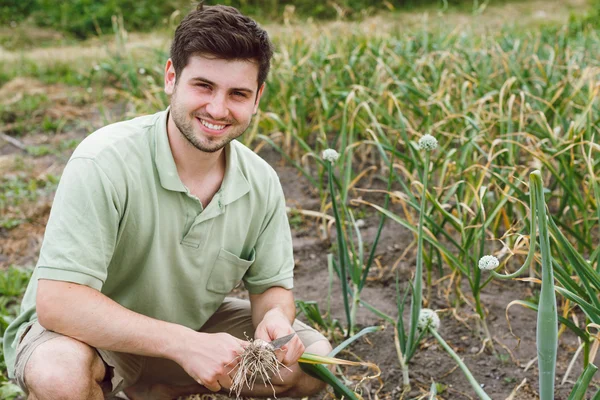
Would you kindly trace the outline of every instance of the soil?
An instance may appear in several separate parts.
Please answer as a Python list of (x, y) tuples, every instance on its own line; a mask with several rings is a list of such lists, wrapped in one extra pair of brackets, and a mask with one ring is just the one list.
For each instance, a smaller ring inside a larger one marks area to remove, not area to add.
[[(456, 294), (457, 283), (448, 276), (439, 278), (434, 272), (434, 283), (426, 299), (428, 308), (440, 310), (441, 323), (440, 334), (465, 362), (477, 380), (492, 399), (537, 399), (537, 362), (527, 366), (536, 356), (535, 337), (536, 313), (518, 306), (509, 309), (510, 322), (515, 336), (511, 333), (505, 315), (507, 305), (514, 300), (532, 298), (535, 289), (528, 283), (514, 281), (504, 282), (494, 281), (484, 289), (481, 297), (489, 315), (487, 321), (494, 340), (496, 355), (483, 346), (472, 307)], [(397, 272), (402, 291), (412, 277), (415, 261), (415, 247), (405, 250), (414, 240), (413, 234), (389, 219), (385, 224), (377, 252), (378, 266), (374, 268), (361, 297), (374, 307), (393, 318), (397, 318), (395, 278)], [(292, 224), (295, 262), (295, 295), (298, 300), (317, 301), (322, 311), (326, 310), (330, 283), (326, 257), (332, 248), (333, 229), (328, 235), (323, 231), (321, 220), (304, 216)], [(380, 324), (385, 327), (382, 331), (369, 334), (353, 344), (338, 357), (375, 362), (382, 371), (380, 378), (364, 382), (357, 387), (365, 399), (399, 399), (402, 391), (402, 376), (394, 344), (393, 327), (364, 307), (357, 314), (358, 328)], [(433, 381), (440, 384), (438, 399), (472, 399), (477, 397), (459, 368), (433, 337), (425, 337), (410, 365), (412, 389), (404, 398), (416, 398), (427, 394)], [(12, 264), (33, 267), (37, 258), (52, 199), (52, 192), (23, 207), (28, 221), (12, 229), (0, 228), (0, 269)], [(314, 187), (292, 167), (288, 165), (270, 148), (263, 145), (258, 153), (278, 171), (289, 206), (299, 209), (320, 211), (320, 202)], [(58, 175), (70, 153), (33, 158), (12, 145), (0, 141), (0, 170), (7, 175), (15, 158), (23, 158), (30, 167), (29, 174), (42, 176), (49, 170)], [(557, 377), (562, 378), (578, 346), (576, 337), (567, 330), (561, 336), (558, 357)], [(345, 325), (345, 316), (338, 277), (332, 281), (331, 316)], [(375, 236), (379, 217), (373, 210), (363, 208), (365, 224), (361, 231), (365, 243), (370, 244)], [(578, 359), (565, 385), (557, 378), (556, 400), (566, 399), (574, 381), (581, 371), (582, 359)], [(76, 129), (60, 135), (48, 137), (45, 141), (52, 143), (85, 136), (85, 130)], [(356, 368), (344, 370), (346, 378), (355, 386), (368, 371)], [(90, 111), (89, 118), (96, 129), (103, 123), (98, 114)], [(39, 137), (31, 135), (18, 139), (27, 144), (39, 143)], [(368, 194), (364, 198), (382, 204), (382, 195)], [(464, 281), (458, 284), (467, 300), (469, 291)], [(366, 179), (357, 186), (373, 184)], [(314, 396), (318, 400), (326, 395)]]
[[(505, 317), (506, 309), (511, 301), (532, 298), (534, 289), (529, 283), (512, 281), (494, 281), (483, 290), (481, 299), (488, 312), (487, 324), (494, 339), (495, 355), (484, 345), (478, 332), (476, 315), (470, 305), (458, 301), (448, 276), (434, 284), (427, 307), (438, 311), (441, 319), (440, 334), (463, 360), (475, 378), (492, 399), (506, 399), (521, 400), (538, 399), (537, 361), (526, 370), (526, 366), (536, 357), (536, 312), (517, 306), (509, 308), (510, 326)], [(369, 334), (351, 345), (348, 353), (342, 353), (342, 357), (356, 358), (376, 363), (382, 371), (381, 382), (371, 381), (362, 387), (364, 398), (399, 399), (402, 392), (402, 375), (394, 345), (394, 328), (364, 307), (357, 313), (357, 324), (361, 327), (384, 324), (385, 330)], [(297, 299), (318, 302), (322, 311), (326, 309), (329, 278), (327, 267), (327, 253), (331, 251), (330, 241), (321, 239), (319, 222), (306, 220), (304, 226), (292, 228), (296, 261), (294, 293)], [(477, 397), (460, 369), (433, 337), (426, 337), (410, 363), (410, 374), (413, 390), (404, 398), (417, 398), (428, 393), (432, 382), (442, 383), (443, 391), (438, 398), (449, 399), (476, 399)], [(411, 232), (392, 221), (386, 221), (378, 247), (381, 266), (378, 276), (370, 280), (361, 293), (361, 298), (385, 314), (397, 318), (395, 275), (391, 268), (414, 238)], [(310, 184), (294, 167), (283, 165), (275, 154), (260, 154), (272, 164), (279, 174), (286, 196), (301, 204), (315, 204)], [(567, 399), (573, 384), (581, 372), (581, 358), (577, 361), (565, 385), (559, 385), (578, 346), (577, 337), (568, 330), (561, 335), (558, 353), (556, 400)], [(414, 272), (416, 252), (413, 248), (397, 266), (402, 293)], [(345, 325), (345, 316), (340, 284), (336, 276), (332, 285), (331, 314)], [(374, 215), (367, 219), (361, 234), (365, 243), (372, 243), (380, 219)], [(464, 281), (461, 287), (464, 295), (469, 299), (469, 290)], [(359, 382), (361, 371), (349, 370), (349, 374), (359, 374), (354, 383)], [(408, 304), (403, 318), (407, 322)]]

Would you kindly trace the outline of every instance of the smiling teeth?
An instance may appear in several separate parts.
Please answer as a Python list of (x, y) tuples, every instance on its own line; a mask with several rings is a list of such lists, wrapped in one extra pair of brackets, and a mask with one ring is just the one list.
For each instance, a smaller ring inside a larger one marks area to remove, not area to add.
[(200, 119), (201, 123), (205, 126), (211, 129), (216, 130), (220, 130), (224, 129), (226, 125), (217, 125), (209, 123), (202, 119)]

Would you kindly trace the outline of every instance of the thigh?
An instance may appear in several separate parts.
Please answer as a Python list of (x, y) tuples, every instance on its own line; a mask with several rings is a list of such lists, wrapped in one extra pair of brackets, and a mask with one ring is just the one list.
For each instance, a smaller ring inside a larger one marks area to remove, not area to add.
[(22, 335), (16, 349), (15, 370), (15, 380), (18, 386), (26, 393), (29, 393), (25, 382), (25, 368), (35, 350), (41, 345), (53, 339), (62, 337), (62, 335), (46, 330), (36, 321), (28, 327), (26, 329)]
[[(213, 314), (201, 329), (200, 331), (208, 333), (226, 332), (240, 339), (246, 340), (249, 338), (253, 338), (255, 329), (252, 322), (251, 307), (249, 301), (230, 297), (226, 297), (224, 301), (217, 311)], [(321, 340), (327, 340), (321, 333), (304, 323), (296, 319), (293, 325), (293, 328), (306, 348)]]
[[(216, 333), (225, 332), (243, 340), (254, 337), (254, 327), (252, 321), (250, 301), (227, 297), (219, 308), (202, 327), (198, 332), (207, 333)], [(156, 383), (175, 386), (193, 385), (195, 382), (179, 365), (172, 361), (158, 358), (146, 358), (140, 383), (149, 385)], [(296, 320), (292, 326), (303, 343), (307, 348), (316, 342), (327, 339), (317, 331), (303, 322)]]
[[(143, 362), (143, 357), (122, 353), (117, 353), (98, 349), (88, 346), (98, 357), (104, 368), (105, 381), (107, 384), (106, 390), (112, 394), (117, 393), (123, 388), (135, 382), (139, 376)], [(47, 330), (36, 321), (29, 327), (24, 332), (17, 347), (15, 367), (15, 379), (18, 385), (27, 393), (26, 379), (25, 375), (26, 367), (36, 349), (43, 345), (52, 346), (51, 340), (67, 337), (58, 333)], [(63, 340), (59, 340), (57, 344), (65, 345)]]

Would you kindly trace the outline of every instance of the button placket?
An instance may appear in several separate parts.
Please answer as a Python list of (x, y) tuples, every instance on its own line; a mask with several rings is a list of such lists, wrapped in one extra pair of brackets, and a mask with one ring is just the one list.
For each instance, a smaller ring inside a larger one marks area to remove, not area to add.
[(201, 246), (201, 241), (205, 241), (208, 236), (215, 218), (224, 213), (224, 208), (220, 201), (220, 195), (217, 196), (202, 212), (197, 215), (192, 225), (182, 242), (183, 244), (197, 248)]
[(201, 215), (203, 215), (204, 210), (200, 201), (196, 198), (188, 193), (182, 193), (182, 201), (187, 217), (186, 230), (183, 234), (181, 244), (192, 247), (197, 248), (199, 247), (201, 238), (196, 227), (198, 225), (198, 221)]

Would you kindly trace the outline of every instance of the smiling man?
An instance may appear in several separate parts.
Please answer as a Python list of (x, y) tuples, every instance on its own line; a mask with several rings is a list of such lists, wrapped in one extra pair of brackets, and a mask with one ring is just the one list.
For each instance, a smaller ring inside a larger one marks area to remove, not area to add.
[[(170, 107), (165, 111), (104, 127), (86, 138), (74, 152), (65, 169), (56, 194), (37, 266), (23, 301), (21, 313), (4, 334), (4, 348), (9, 373), (28, 394), (29, 399), (104, 399), (123, 391), (132, 399), (173, 399), (190, 393), (228, 392), (237, 357), (251, 337), (271, 341), (295, 332), (295, 337), (277, 355), (287, 367), (273, 382), (277, 395), (300, 397), (318, 392), (324, 385), (300, 371), (297, 361), (303, 351), (325, 355), (332, 348), (323, 336), (295, 319), (293, 287), (293, 255), (283, 193), (277, 175), (269, 165), (235, 139), (247, 129), (262, 96), (273, 50), (265, 30), (230, 6), (198, 7), (177, 28), (165, 70), (165, 92), (172, 97)], [(225, 297), (241, 280), (249, 293), (249, 302)], [(243, 391), (244, 396), (273, 396), (271, 385), (256, 385)]]

